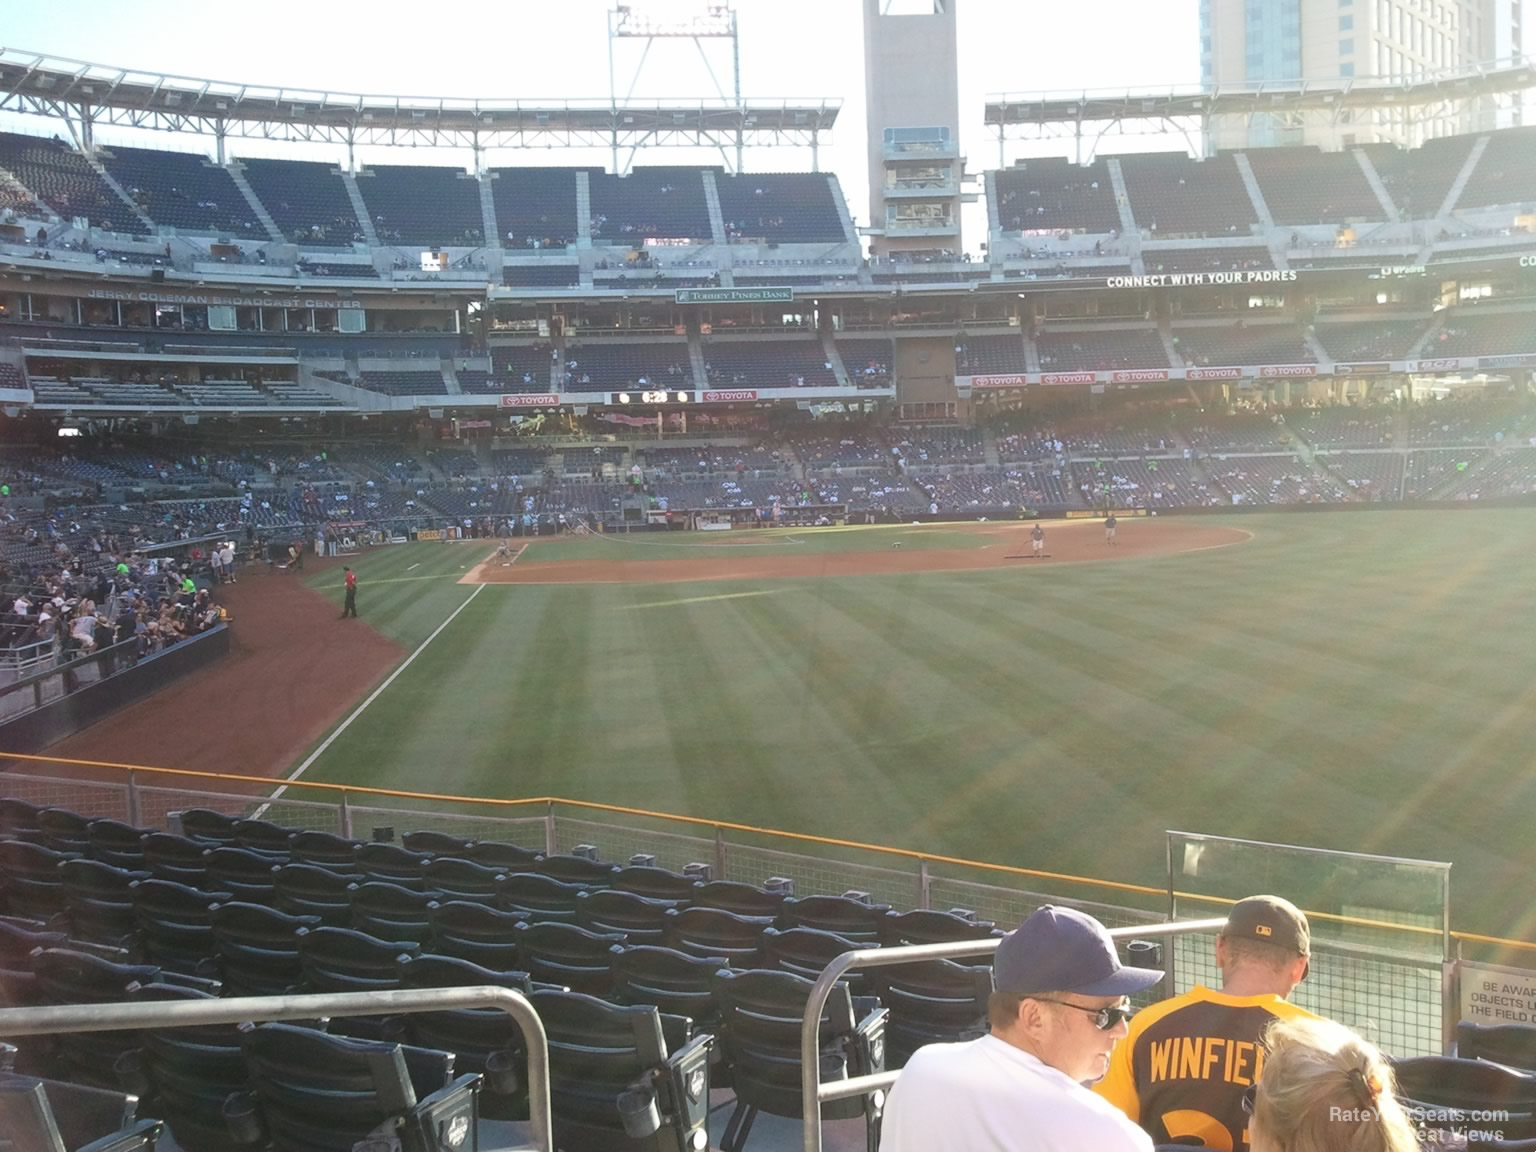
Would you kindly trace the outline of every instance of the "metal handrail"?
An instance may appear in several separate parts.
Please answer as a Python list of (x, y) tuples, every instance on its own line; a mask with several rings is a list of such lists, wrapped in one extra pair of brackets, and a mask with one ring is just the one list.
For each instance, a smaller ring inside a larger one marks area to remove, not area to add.
[(527, 1052), (531, 1146), (507, 1152), (554, 1152), (551, 1121), (548, 1041), (543, 1025), (528, 999), (516, 990), (494, 986), (253, 997), (201, 1000), (51, 1006), (0, 1010), (0, 1038), (66, 1032), (124, 1031), (151, 1028), (175, 1028), (343, 1016), (372, 1016), (412, 1012), (494, 1007), (510, 1015), (522, 1034)]
[[(889, 1071), (847, 1079), (824, 1086), (820, 1082), (819, 1034), (822, 1012), (833, 985), (851, 969), (891, 966), (920, 961), (992, 955), (1001, 941), (994, 939), (854, 950), (839, 955), (820, 973), (809, 994), (801, 1029), (803, 1152), (822, 1152), (821, 1106), (823, 1102), (857, 1096), (891, 1087), (900, 1071)], [(1210, 932), (1223, 928), (1226, 918), (1210, 918), (1201, 920), (1141, 925), (1109, 929), (1110, 937), (1117, 940)]]
[[(67, 671), (77, 670), (91, 664), (117, 664), (117, 654), (137, 653), (138, 637), (131, 637), (90, 653), (78, 654), (69, 659), (63, 659), (69, 650), (60, 648), (56, 654), (57, 659), (49, 667), (30, 672), (9, 683), (0, 686), (0, 696), (7, 695), (33, 686), (40, 681)], [(117, 668), (108, 675), (115, 675), (139, 663), (135, 654), (135, 659), (125, 667)], [(202, 633), (196, 633), (184, 639), (190, 640), (224, 626), (220, 623)]]

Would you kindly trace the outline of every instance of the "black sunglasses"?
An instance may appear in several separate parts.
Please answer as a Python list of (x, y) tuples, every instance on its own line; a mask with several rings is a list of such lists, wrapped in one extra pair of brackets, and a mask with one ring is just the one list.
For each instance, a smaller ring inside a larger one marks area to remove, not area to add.
[(1253, 1116), (1256, 1102), (1257, 1084), (1251, 1084), (1244, 1091), (1241, 1098), (1241, 1104), (1243, 1112), (1247, 1115)]
[(1063, 1001), (1045, 998), (1039, 998), (1046, 1002), (1068, 1007), (1088, 1014), (1093, 1018), (1095, 1026), (1102, 1031), (1108, 1031), (1129, 1020), (1134, 1015), (1134, 1010), (1126, 1005), (1115, 1006), (1096, 1009)]

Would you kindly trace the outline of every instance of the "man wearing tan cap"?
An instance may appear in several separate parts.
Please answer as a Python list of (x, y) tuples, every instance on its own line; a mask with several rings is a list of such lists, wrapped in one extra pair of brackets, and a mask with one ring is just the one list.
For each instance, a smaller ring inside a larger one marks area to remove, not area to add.
[(1094, 1089), (1142, 1127), (1158, 1146), (1198, 1141), (1201, 1147), (1232, 1152), (1249, 1148), (1243, 1092), (1260, 1079), (1264, 1053), (1259, 1041), (1266, 1027), (1275, 1019), (1314, 1018), (1287, 999), (1308, 972), (1311, 933), (1305, 915), (1287, 900), (1264, 894), (1235, 903), (1216, 944), (1215, 957), (1223, 979), (1220, 993), (1202, 986), (1141, 1011), (1132, 1021), (1126, 1039), (1113, 1051), (1108, 1072)]

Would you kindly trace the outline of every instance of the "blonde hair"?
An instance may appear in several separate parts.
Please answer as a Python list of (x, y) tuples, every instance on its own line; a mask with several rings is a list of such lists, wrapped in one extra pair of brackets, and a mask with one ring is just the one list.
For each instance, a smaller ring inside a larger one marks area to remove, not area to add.
[(1262, 1137), (1252, 1145), (1268, 1152), (1417, 1152), (1420, 1146), (1414, 1128), (1396, 1097), (1394, 1074), (1377, 1048), (1348, 1029), (1331, 1021), (1303, 1018), (1274, 1021), (1264, 1038), (1267, 1054), (1255, 1099), (1252, 1133)]

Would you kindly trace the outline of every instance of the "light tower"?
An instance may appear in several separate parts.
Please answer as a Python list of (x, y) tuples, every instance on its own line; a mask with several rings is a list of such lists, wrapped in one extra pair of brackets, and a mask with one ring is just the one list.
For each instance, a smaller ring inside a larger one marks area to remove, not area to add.
[[(727, 0), (645, 0), (637, 3), (616, 3), (609, 15), (608, 42), (610, 105), (616, 120), (629, 103), (657, 42), (690, 41), (721, 102), (739, 113), (743, 110), (741, 91), (739, 42), (737, 15)], [(726, 92), (711, 58), (711, 47), (725, 41), (729, 41), (730, 94)], [(621, 97), (617, 56), (624, 47), (637, 43), (640, 51)], [(735, 172), (742, 170), (744, 139), (740, 126), (735, 133)], [(620, 173), (618, 136), (615, 132), (612, 148), (614, 171)], [(721, 146), (722, 158), (729, 162)]]

